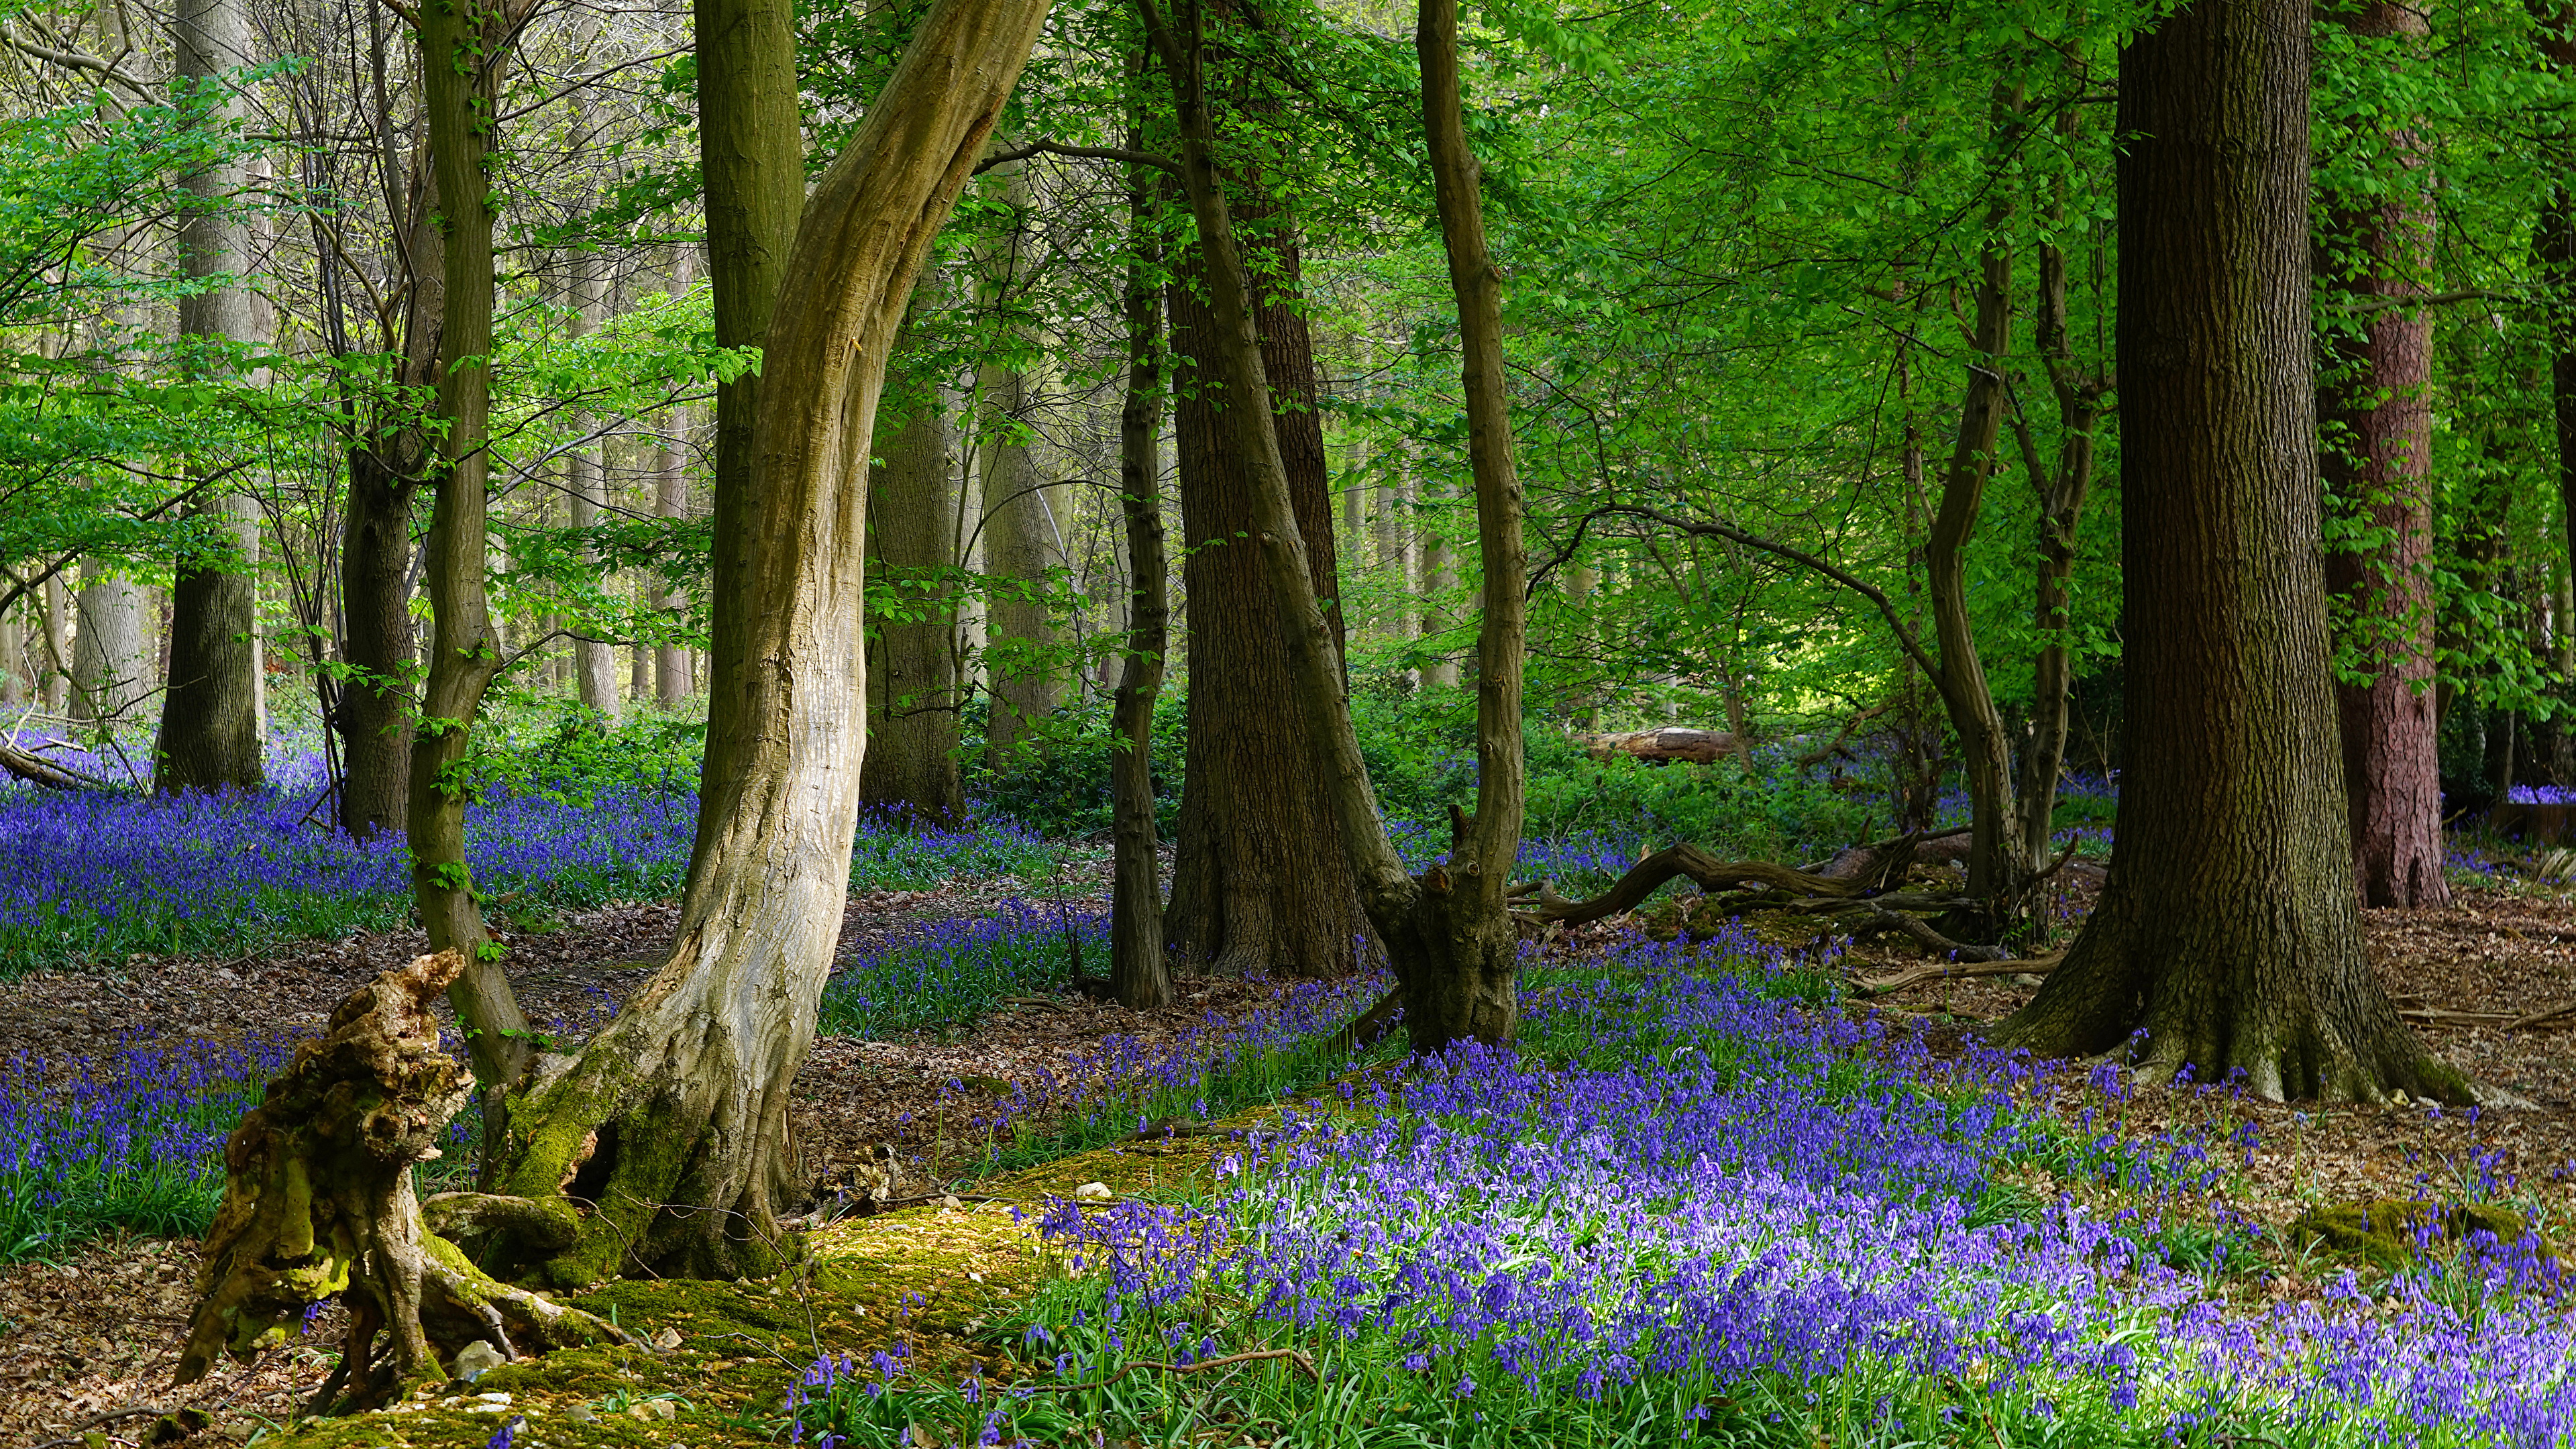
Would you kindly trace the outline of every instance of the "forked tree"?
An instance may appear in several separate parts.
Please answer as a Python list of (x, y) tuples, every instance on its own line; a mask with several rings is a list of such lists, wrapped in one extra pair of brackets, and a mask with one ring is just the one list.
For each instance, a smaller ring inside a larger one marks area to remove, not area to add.
[(2121, 391), (2126, 768), (2109, 880), (2097, 909), (2034, 1001), (1998, 1029), (2002, 1041), (2060, 1055), (2111, 1052), (2145, 1032), (2131, 1058), (2160, 1072), (2191, 1066), (2204, 1081), (2239, 1072), (2260, 1096), (2377, 1100), (2393, 1089), (2454, 1101), (2470, 1089), (2405, 1029), (2365, 957), (2354, 884), (2325, 610), (2309, 303), (2309, 11), (2294, 0), (2195, 0), (2126, 48), (2118, 104), (2119, 298), (2116, 362)]
[(1253, 543), (1270, 588), (1303, 726), (1363, 903), (1390, 956), (1412, 1045), (1428, 1052), (1465, 1040), (1508, 1042), (1516, 1027), (1516, 932), (1504, 894), (1518, 848), (1524, 781), (1520, 715), (1525, 616), (1521, 494), (1512, 454), (1503, 365), (1499, 275), (1485, 246), (1476, 162), (1466, 144), (1457, 59), (1455, 0), (1422, 0), (1418, 36), (1431, 162), (1451, 280), (1459, 301), (1468, 433), (1483, 566), (1477, 749), (1480, 772), (1477, 811), (1459, 815), (1450, 856), (1416, 877), (1408, 871), (1387, 837), (1350, 717), (1336, 633), (1319, 600), (1271, 408), (1252, 284), (1236, 239), (1219, 168), (1204, 71), (1204, 14), (1195, 0), (1168, 14), (1153, 0), (1138, 0), (1154, 48), (1172, 85), (1182, 147), (1183, 180), (1202, 248), (1213, 326), (1203, 335), (1229, 401), (1219, 417), (1252, 484)]

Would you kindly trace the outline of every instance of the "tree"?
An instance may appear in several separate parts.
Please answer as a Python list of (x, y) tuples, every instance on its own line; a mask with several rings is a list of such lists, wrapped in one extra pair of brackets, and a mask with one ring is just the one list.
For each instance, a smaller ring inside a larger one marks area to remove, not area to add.
[[(2371, 140), (2387, 150), (2396, 175), (2379, 196), (2330, 193), (2321, 257), (2333, 285), (2356, 314), (2341, 319), (2319, 407), (2328, 425), (2322, 455), (2328, 491), (2357, 534), (2326, 554), (2328, 586), (2342, 607), (2360, 679), (2341, 678), (2336, 688), (2358, 889), (2366, 906), (2447, 905), (2433, 654), (2433, 602), (2427, 567), (2432, 537), (2433, 327), (2425, 280), (2432, 262), (2435, 219), (2422, 139), (2403, 121)], [(2340, 19), (2373, 54), (2419, 45), (2430, 29), (2424, 13), (2396, 3), (2368, 3)]]
[[(964, 824), (966, 803), (956, 751), (960, 735), (956, 611), (960, 509), (950, 425), (920, 339), (907, 327), (908, 344), (892, 365), (901, 375), (889, 384), (875, 450), (884, 465), (872, 470), (869, 489), (868, 556), (875, 598), (868, 661), (869, 740), (860, 785), (866, 804), (947, 828)], [(916, 318), (931, 288), (927, 273), (912, 302)]]
[[(1155, 275), (1162, 262), (1152, 209), (1156, 194), (1141, 163), (1130, 163), (1127, 200), (1132, 253), (1123, 301), (1127, 328), (1126, 389), (1120, 417), (1120, 504), (1127, 542), (1130, 597), (1127, 640), (1112, 707), (1113, 868), (1111, 913), (1112, 991), (1119, 1003), (1134, 1010), (1166, 1006), (1172, 998), (1160, 885), (1151, 735), (1155, 701), (1164, 679), (1169, 616), (1158, 438), (1162, 414), (1161, 305)], [(1131, 127), (1130, 148), (1142, 151), (1141, 127)]]
[[(1225, 167), (1226, 201), (1255, 295), (1264, 390), (1251, 392), (1218, 356), (1231, 344), (1213, 298), (1217, 286), (1204, 232), (1167, 290), (1188, 613), (1187, 753), (1167, 930), (1171, 941), (1220, 974), (1318, 976), (1346, 973), (1367, 923), (1344, 855), (1334, 848), (1328, 769), (1292, 712), (1277, 706), (1297, 688), (1259, 551), (1242, 545), (1259, 517), (1258, 483), (1233, 414), (1252, 407), (1270, 410), (1315, 595), (1333, 632), (1336, 669), (1344, 639), (1330, 495), (1295, 219), (1261, 170), (1237, 163)], [(1262, 114), (1242, 58), (1220, 49), (1211, 128)], [(1231, 0), (1216, 0), (1206, 18), (1223, 23), (1238, 12)]]
[(2132, 1056), (2145, 1069), (2193, 1068), (2204, 1082), (2239, 1072), (2260, 1096), (2378, 1099), (2391, 1089), (2461, 1101), (2467, 1086), (2409, 1035), (2365, 959), (2355, 898), (2328, 661), (2308, 306), (2309, 12), (2288, 0), (2196, 0), (2126, 47), (2119, 96), (2119, 318), (2116, 349), (2123, 418), (2126, 763), (2109, 884), (2079, 938), (2033, 1002), (1999, 1028), (1999, 1040), (2056, 1055), (2107, 1052), (2145, 1031)]
[[(156, 746), (156, 791), (257, 786), (263, 777), (261, 723), (257, 710), (256, 562), (259, 534), (255, 504), (243, 494), (227, 490), (199, 504), (195, 510), (210, 536), (199, 554), (177, 569), (172, 592), (168, 679)], [(182, 339), (201, 339), (208, 352), (194, 360), (200, 372), (233, 370), (224, 344), (248, 346), (266, 341), (259, 299), (248, 284), (255, 262), (242, 200), (249, 181), (247, 157), (233, 157), (228, 164), (194, 169), (181, 179), (191, 201), (177, 238), (181, 270), (204, 288), (182, 298), (179, 319)], [(225, 73), (250, 64), (251, 30), (238, 0), (186, 0), (175, 13), (173, 33), (179, 99), (206, 104), (208, 90), (221, 96), (206, 107), (211, 118), (236, 124), (244, 110)]]
[[(633, 1264), (709, 1278), (768, 1270), (782, 1249), (777, 1209), (789, 1190), (788, 1093), (807, 1050), (847, 891), (862, 755), (865, 465), (883, 380), (919, 267), (979, 156), (1045, 19), (1047, 0), (940, 0), (918, 26), (900, 64), (806, 204), (780, 288), (800, 305), (778, 310), (765, 341), (752, 467), (718, 483), (710, 724), (697, 839), (673, 954), (581, 1056), (536, 1078), (512, 1104), (506, 1193), (568, 1224), (566, 1240), (513, 1233), (506, 1252), (556, 1284), (586, 1284)], [(792, 52), (745, 47), (731, 55), (722, 90), (701, 91), (708, 118), (710, 198), (722, 172), (736, 227), (802, 189), (794, 172), (759, 167), (794, 141)], [(787, 35), (777, 0), (707, 0), (698, 13), (701, 36)], [(729, 260), (762, 245), (742, 232), (710, 236), (719, 293)], [(598, 1206), (576, 1215), (573, 1196)]]

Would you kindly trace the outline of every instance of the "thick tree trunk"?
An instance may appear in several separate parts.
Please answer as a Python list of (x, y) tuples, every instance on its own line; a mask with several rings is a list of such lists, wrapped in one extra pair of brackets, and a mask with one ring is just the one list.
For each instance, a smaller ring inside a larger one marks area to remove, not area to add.
[[(1045, 18), (1046, 0), (938, 0), (849, 146), (822, 176), (798, 230), (782, 290), (799, 304), (778, 311), (765, 345), (752, 487), (718, 488), (712, 712), (696, 847), (672, 956), (580, 1058), (551, 1068), (518, 1101), (508, 1182), (520, 1197), (568, 1195), (597, 1204), (573, 1244), (501, 1243), (554, 1282), (588, 1283), (630, 1264), (712, 1278), (768, 1269), (783, 1250), (777, 1210), (794, 1173), (787, 1137), (789, 1090), (806, 1053), (846, 896), (862, 752), (865, 469), (884, 372), (920, 262), (970, 174)], [(772, 31), (781, 50), (701, 98), (722, 120), (709, 129), (781, 155), (794, 137), (792, 108), (773, 108), (786, 134), (765, 133), (747, 115), (794, 94), (784, 23)], [(699, 13), (702, 33), (742, 21), (736, 4), (713, 0)], [(721, 179), (745, 214), (768, 214), (739, 170)], [(726, 258), (768, 239), (716, 237), (719, 287)], [(800, 189), (795, 173), (769, 171), (757, 183)], [(710, 189), (732, 160), (708, 158)]]
[(83, 584), (76, 601), (77, 624), (72, 671), (73, 712), (76, 718), (93, 722), (121, 722), (153, 691), (152, 644), (145, 624), (151, 601), (149, 590), (92, 562), (83, 564)]
[[(1180, 260), (1180, 279), (1167, 289), (1188, 620), (1187, 742), (1175, 874), (1165, 925), (1171, 942), (1211, 970), (1228, 975), (1335, 976), (1353, 969), (1356, 941), (1370, 929), (1344, 852), (1336, 849), (1326, 771), (1295, 712), (1278, 707), (1297, 688), (1261, 554), (1241, 541), (1257, 522), (1255, 466), (1236, 437), (1239, 387), (1222, 357), (1228, 334), (1212, 303), (1217, 282), (1203, 247)], [(1226, 201), (1262, 304), (1254, 315), (1273, 436), (1284, 467), (1313, 593), (1324, 604), (1337, 672), (1343, 640), (1329, 482), (1293, 222), (1258, 177), (1226, 177)]]
[[(1127, 331), (1127, 388), (1120, 416), (1120, 499), (1125, 529), (1130, 586), (1125, 655), (1113, 698), (1113, 863), (1111, 925), (1111, 989), (1121, 1005), (1140, 1010), (1169, 1005), (1173, 995), (1164, 934), (1151, 737), (1154, 708), (1164, 677), (1168, 640), (1167, 559), (1161, 509), (1159, 435), (1162, 403), (1160, 300), (1153, 279), (1162, 264), (1150, 210), (1152, 193), (1140, 168), (1131, 168), (1128, 196), (1132, 257), (1123, 301)], [(1142, 137), (1131, 135), (1130, 148), (1142, 150)]]
[(2315, 452), (2307, 248), (2309, 10), (2292, 0), (2196, 0), (2129, 45), (2121, 66), (2119, 200), (2118, 374), (2122, 391), (2127, 758), (2113, 862), (2101, 903), (2034, 1001), (2000, 1028), (2001, 1040), (2056, 1055), (2116, 1051), (2145, 1031), (2132, 1056), (2159, 1072), (2190, 1065), (2203, 1082), (2241, 1073), (2259, 1096), (2377, 1099), (2392, 1087), (2457, 1101), (2466, 1084), (2421, 1049), (2370, 972), (2355, 900), (2330, 678)]
[[(571, 646), (579, 702), (614, 722), (620, 717), (621, 703), (614, 644), (586, 636), (593, 631), (585, 627)], [(606, 500), (603, 443), (594, 441), (574, 449), (567, 460), (570, 522), (575, 529), (597, 528)], [(575, 254), (572, 290), (575, 339), (595, 331), (606, 321), (607, 289), (600, 258)], [(586, 415), (578, 415), (572, 425), (586, 429), (595, 421)], [(595, 563), (594, 550), (584, 549), (584, 561)]]
[(432, 478), (434, 494), (424, 578), (432, 614), (432, 639), (410, 769), (407, 830), (416, 905), (433, 951), (461, 952), (465, 967), (449, 990), (482, 1082), (503, 1088), (519, 1080), (534, 1057), (526, 1027), (480, 910), (464, 849), (465, 756), (486, 689), (501, 667), (503, 645), (489, 618), (487, 597), (488, 423), (492, 342), (494, 210), (486, 131), (510, 37), (534, 0), (506, 0), (506, 9), (485, 8), (476, 0), (430, 0), (420, 11), (425, 122), (444, 222), (443, 304), (435, 410), (444, 425)]
[[(2403, 128), (2388, 140), (2406, 175), (2391, 194), (2333, 208), (2322, 256), (2347, 295), (2366, 308), (2357, 335), (2339, 336), (2321, 409), (2331, 426), (2322, 451), (2328, 489), (2386, 542), (2359, 552), (2336, 550), (2326, 560), (2329, 589), (2343, 602), (2368, 683), (2338, 682), (2337, 693), (2358, 889), (2366, 906), (2438, 906), (2448, 903), (2432, 658), (2435, 608), (2426, 571), (2431, 542), (2432, 314), (2420, 301), (2430, 267), (2435, 219), (2420, 142)], [(2430, 32), (2424, 12), (2385, 0), (2341, 17), (2365, 40), (2415, 46)]]
[[(213, 545), (178, 568), (174, 579), (168, 680), (155, 750), (157, 791), (257, 786), (264, 776), (254, 633), (258, 513), (249, 498), (226, 492), (196, 509)], [(178, 237), (182, 273), (196, 279), (230, 276), (246, 282), (255, 262), (241, 194), (250, 180), (247, 160), (233, 159), (187, 173), (180, 183), (193, 200)], [(183, 90), (193, 92), (250, 63), (253, 40), (240, 0), (182, 0), (173, 23), (175, 70)], [(265, 341), (261, 308), (246, 284), (214, 287), (179, 300), (181, 338), (248, 345)], [(244, 114), (240, 97), (228, 91), (214, 114), (231, 121)]]
[[(885, 466), (871, 471), (868, 514), (868, 565), (880, 595), (895, 594), (901, 601), (895, 616), (875, 619), (867, 670), (869, 729), (860, 793), (865, 804), (929, 824), (951, 828), (963, 824), (966, 806), (957, 752), (960, 730), (953, 575), (958, 524), (950, 425), (940, 410), (936, 382), (924, 369), (881, 409), (877, 452)], [(928, 300), (917, 290), (915, 309)]]

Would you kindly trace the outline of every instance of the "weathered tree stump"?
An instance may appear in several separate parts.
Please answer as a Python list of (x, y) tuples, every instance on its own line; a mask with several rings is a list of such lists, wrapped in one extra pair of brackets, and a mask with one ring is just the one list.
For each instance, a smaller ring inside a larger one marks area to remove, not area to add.
[[(385, 1403), (407, 1383), (445, 1375), (443, 1366), (471, 1342), (486, 1342), (506, 1360), (548, 1348), (631, 1338), (607, 1323), (481, 1273), (453, 1244), (426, 1229), (413, 1186), (414, 1165), (439, 1157), (437, 1141), (473, 1089), (471, 1075), (440, 1050), (430, 1004), (465, 968), (462, 954), (450, 950), (386, 972), (339, 1003), (323, 1039), (306, 1043), (228, 1140), (225, 1200), (210, 1231), (178, 1383), (201, 1379), (219, 1352), (245, 1362), (285, 1338), (309, 1306), (339, 1293), (352, 1317), (340, 1364), (314, 1399), (315, 1412), (337, 1412)], [(447, 1220), (528, 1220), (572, 1215), (572, 1206), (443, 1194)]]

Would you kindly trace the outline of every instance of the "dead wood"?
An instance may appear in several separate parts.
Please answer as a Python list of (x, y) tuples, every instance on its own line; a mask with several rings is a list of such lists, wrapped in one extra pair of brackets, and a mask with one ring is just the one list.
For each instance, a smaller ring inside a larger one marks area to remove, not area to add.
[[(339, 1411), (380, 1405), (412, 1381), (445, 1377), (443, 1365), (470, 1342), (486, 1341), (506, 1359), (577, 1343), (633, 1341), (609, 1323), (488, 1277), (448, 1241), (427, 1230), (413, 1187), (414, 1165), (439, 1157), (438, 1140), (473, 1090), (472, 1076), (438, 1049), (438, 1025), (429, 1005), (464, 970), (464, 955), (449, 950), (382, 974), (341, 1001), (323, 1038), (306, 1043), (226, 1144), (226, 1196), (208, 1237), (177, 1383), (201, 1379), (219, 1352), (246, 1361), (284, 1338), (310, 1305), (341, 1294), (352, 1322), (339, 1365), (315, 1399), (316, 1410)], [(570, 1206), (456, 1194), (441, 1205), (444, 1219), (574, 1215)]]
[(1855, 989), (1864, 997), (1883, 996), (1927, 981), (2022, 974), (2045, 975), (2060, 962), (2062, 953), (2025, 960), (1995, 960), (1942, 962), (1883, 977), (1865, 977), (1854, 981)]
[(1763, 861), (1719, 861), (1691, 844), (1674, 844), (1643, 859), (1602, 895), (1587, 901), (1571, 901), (1542, 889), (1538, 910), (1531, 915), (1540, 923), (1580, 925), (1634, 908), (1659, 888), (1676, 877), (1687, 877), (1709, 892), (1730, 889), (1750, 883), (1838, 901), (1857, 897), (1865, 887), (1852, 881), (1831, 879)]
[(1954, 961), (1972, 964), (1997, 964), (2008, 960), (2001, 948), (1953, 941), (1919, 917), (1891, 909), (1877, 901), (1850, 902), (1834, 915), (1835, 923), (1856, 936), (1864, 931), (1893, 931), (1908, 937), (1926, 950)]
[(47, 789), (67, 791), (106, 788), (106, 783), (67, 768), (8, 742), (0, 741), (0, 768), (10, 775)]
[(2528, 1013), (2464, 1011), (2429, 1007), (2400, 1007), (2399, 1014), (2402, 1019), (2428, 1024), (2465, 1026), (2478, 1025), (2496, 1026), (2508, 1032), (2560, 1025), (2576, 1025), (2576, 1003), (2568, 1003)]
[(1731, 733), (1678, 725), (1638, 731), (1576, 736), (1576, 741), (1594, 760), (1623, 755), (1651, 762), (1711, 764), (1740, 750), (1738, 737)]

